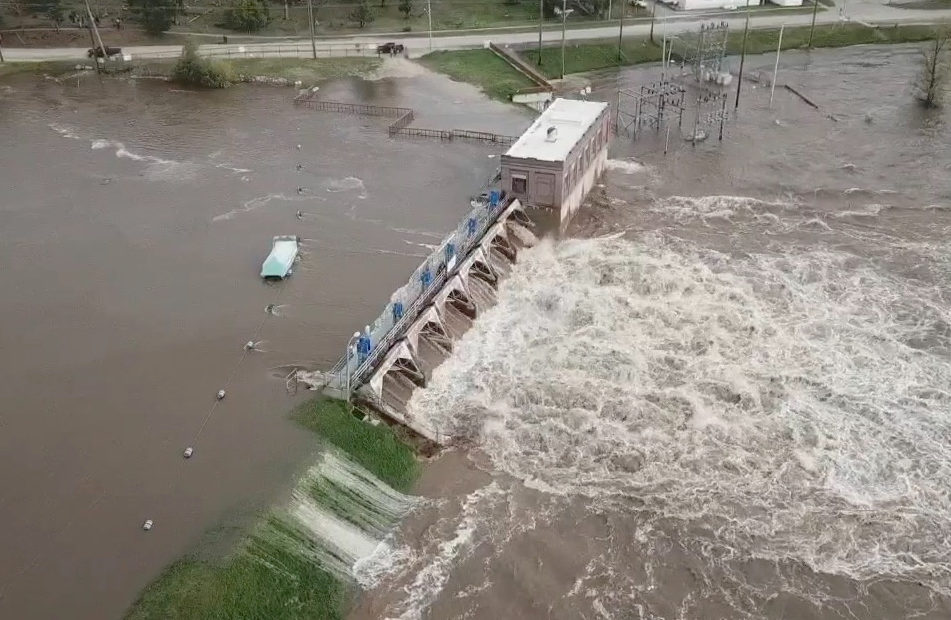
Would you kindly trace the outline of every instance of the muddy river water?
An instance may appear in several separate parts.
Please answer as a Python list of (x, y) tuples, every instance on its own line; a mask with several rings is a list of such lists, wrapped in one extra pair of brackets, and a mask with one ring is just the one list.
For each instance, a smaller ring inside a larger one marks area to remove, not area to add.
[[(818, 103), (818, 112), (782, 89), (770, 110), (765, 89), (750, 82), (741, 117), (729, 124), (724, 141), (685, 147), (677, 130), (666, 158), (660, 136), (615, 140), (607, 173), (568, 238), (524, 251), (491, 310), (481, 317), (410, 405), (414, 414), (464, 441), (427, 467), (417, 492), (428, 498), (388, 541), (402, 552), (353, 612), (355, 618), (946, 618), (951, 616), (951, 394), (951, 209), (951, 132), (947, 113), (923, 113), (910, 98), (916, 51), (897, 47), (786, 55), (780, 77)], [(337, 357), (349, 334), (371, 318), (437, 239), (453, 226), (496, 164), (492, 148), (386, 140), (380, 122), (294, 110), (282, 90), (242, 88), (213, 93), (181, 92), (164, 84), (18, 79), (0, 85), (0, 528), (0, 617), (115, 618), (162, 566), (190, 549), (221, 546), (262, 507), (281, 499), (312, 450), (312, 439), (285, 418), (294, 401), (281, 378), (289, 365), (327, 366)], [(532, 117), (435, 76), (329, 84), (325, 97), (416, 107), (420, 123), (519, 133)], [(267, 286), (255, 276), (273, 234), (301, 235), (305, 257), (289, 282)], [(594, 96), (610, 101), (619, 82), (630, 87), (654, 78), (653, 69), (594, 76)], [(243, 356), (242, 345), (254, 337), (262, 350)], [(229, 395), (213, 410), (215, 391), (224, 386)], [(191, 443), (197, 455), (186, 463), (180, 451)]]
[[(100, 81), (87, 75), (78, 81), (20, 77), (0, 83), (0, 576), (0, 618), (117, 617), (163, 566), (190, 549), (225, 545), (259, 511), (285, 495), (314, 448), (313, 438), (286, 418), (297, 398), (287, 393), (283, 377), (291, 364), (325, 368), (340, 356), (348, 335), (376, 316), (388, 298), (440, 238), (457, 223), (497, 165), (497, 147), (387, 140), (384, 121), (293, 109), (290, 89), (241, 87), (215, 92), (191, 92), (153, 81)], [(416, 107), (419, 121), (437, 127), (469, 127), (518, 134), (532, 118), (526, 112), (486, 101), (476, 90), (430, 74), (368, 81), (346, 80), (324, 86), (326, 98)], [(264, 284), (257, 275), (275, 234), (296, 234), (302, 238), (303, 261), (286, 283)], [(196, 455), (187, 462), (181, 456), (186, 445), (194, 445)], [(243, 344), (254, 339), (260, 350), (244, 355)], [(217, 390), (228, 394), (209, 417)], [(278, 317), (264, 313), (268, 304), (278, 304)], [(146, 536), (141, 527), (146, 518), (156, 525)]]
[[(779, 77), (818, 104), (818, 112), (781, 87), (770, 110), (768, 89), (749, 80), (740, 117), (728, 125), (725, 139), (686, 147), (674, 125), (671, 152), (663, 157), (664, 132), (615, 141), (602, 187), (595, 191), (568, 239), (544, 243), (524, 253), (500, 291), (498, 305), (482, 316), (408, 408), (422, 421), (464, 439), (464, 446), (431, 467), (419, 491), (436, 499), (407, 522), (395, 540), (408, 558), (361, 603), (358, 618), (797, 618), (951, 618), (951, 449), (951, 132), (947, 113), (922, 111), (910, 96), (918, 53), (905, 47), (786, 55)], [(611, 101), (618, 83), (634, 87), (656, 78), (657, 71), (643, 69), (594, 77), (594, 95)], [(758, 58), (746, 66), (771, 72), (772, 58)]]

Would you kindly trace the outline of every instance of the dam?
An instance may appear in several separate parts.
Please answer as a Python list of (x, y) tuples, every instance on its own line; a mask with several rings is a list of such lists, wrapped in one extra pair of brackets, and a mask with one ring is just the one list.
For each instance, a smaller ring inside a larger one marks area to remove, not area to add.
[(470, 212), (413, 273), (405, 285), (393, 292), (382, 313), (369, 325), (351, 335), (344, 354), (330, 371), (324, 391), (330, 395), (363, 404), (436, 444), (446, 444), (453, 437), (410, 417), (406, 405), (414, 390), (425, 386), (434, 369), (453, 351), (453, 343), (495, 302), (498, 284), (510, 272), (520, 252), (537, 244), (537, 224), (528, 211), (555, 217), (558, 230), (563, 232), (602, 172), (606, 161), (609, 130), (607, 103), (556, 99), (503, 155), (495, 187), (488, 192), (488, 200), (473, 202)]

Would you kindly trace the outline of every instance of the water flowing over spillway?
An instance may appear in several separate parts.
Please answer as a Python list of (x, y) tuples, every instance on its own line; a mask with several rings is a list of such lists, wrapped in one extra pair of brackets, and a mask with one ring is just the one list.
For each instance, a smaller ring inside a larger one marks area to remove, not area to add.
[(395, 491), (335, 449), (328, 449), (300, 480), (287, 511), (265, 522), (246, 550), (253, 558), (275, 571), (293, 571), (293, 567), (284, 567), (276, 557), (285, 556), (307, 564), (313, 564), (347, 583), (356, 583), (369, 588), (397, 562), (405, 551), (393, 548), (387, 540), (394, 525), (417, 503), (417, 499)]
[[(407, 404), (409, 415), (458, 439), (481, 478), (449, 462), (440, 477), (470, 481), (438, 486), (447, 498), (439, 507), (423, 508), (401, 541), (415, 559), (371, 594), (392, 618), (489, 617), (618, 618), (945, 618), (951, 616), (951, 311), (951, 187), (945, 177), (922, 176), (917, 148), (948, 166), (947, 130), (917, 117), (887, 134), (891, 149), (870, 151), (863, 109), (855, 103), (832, 128), (810, 127), (799, 108), (757, 109), (746, 131), (766, 131), (778, 115), (799, 133), (770, 134), (780, 146), (743, 141), (664, 160), (615, 159), (571, 237), (523, 250), (498, 289), (496, 298)], [(829, 67), (810, 65), (807, 80), (826, 69), (859, 77), (882, 58), (867, 53)], [(916, 113), (897, 99), (878, 100), (877, 118)], [(822, 103), (856, 96), (849, 80)], [(841, 150), (867, 154), (844, 166)]]
[(491, 456), (494, 467), (560, 495), (580, 494), (608, 504), (631, 506), (683, 520), (699, 519), (720, 530), (720, 537), (764, 557), (800, 559), (814, 568), (865, 578), (885, 573), (926, 575), (948, 564), (950, 550), (942, 544), (950, 513), (947, 480), (951, 372), (947, 359), (920, 346), (948, 347), (946, 312), (934, 287), (899, 282), (846, 254), (817, 250), (794, 257), (756, 256), (738, 260), (658, 236), (640, 240), (575, 240), (531, 250), (504, 285), (498, 308), (486, 316), (415, 401), (414, 413), (454, 434), (469, 435)]

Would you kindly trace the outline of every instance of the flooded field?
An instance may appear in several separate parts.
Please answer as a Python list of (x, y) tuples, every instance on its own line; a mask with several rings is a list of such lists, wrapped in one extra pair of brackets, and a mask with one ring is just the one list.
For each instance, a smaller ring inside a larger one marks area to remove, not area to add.
[[(500, 290), (498, 305), (478, 319), (427, 388), (414, 393), (410, 413), (461, 438), (464, 445), (428, 467), (418, 493), (436, 499), (416, 510), (394, 540), (404, 551), (384, 582), (363, 598), (354, 618), (861, 618), (951, 617), (949, 441), (951, 437), (951, 132), (947, 112), (923, 112), (910, 96), (918, 56), (915, 48), (856, 48), (785, 56), (779, 80), (801, 90), (820, 106), (818, 112), (780, 88), (770, 110), (767, 89), (749, 82), (739, 119), (729, 124), (723, 144), (710, 140), (692, 149), (674, 127), (674, 149), (664, 158), (662, 136), (613, 143), (608, 173), (567, 240), (545, 242), (525, 252)], [(628, 87), (656, 79), (656, 70), (642, 69), (595, 77), (594, 96), (610, 102), (619, 81)], [(746, 64), (771, 70), (771, 57)]]
[[(5, 473), (0, 480), (0, 617), (22, 618), (117, 617), (163, 566), (191, 549), (219, 552), (267, 505), (289, 498), (296, 476), (311, 459), (314, 438), (287, 419), (287, 412), (302, 396), (287, 393), (284, 377), (293, 366), (325, 368), (340, 356), (349, 334), (377, 315), (390, 294), (468, 208), (468, 196), (480, 190), (497, 165), (498, 149), (476, 145), (387, 140), (383, 121), (293, 109), (292, 90), (244, 87), (198, 93), (151, 81), (55, 80), (21, 76), (0, 82), (0, 291), (0, 467)], [(322, 86), (325, 98), (413, 107), (426, 126), (483, 129), (518, 135), (532, 115), (486, 100), (473, 89), (415, 70), (404, 77), (342, 81)], [(276, 234), (300, 235), (304, 256), (289, 281), (268, 285), (257, 274)], [(227, 397), (213, 409), (217, 390), (227, 389)], [(196, 453), (187, 463), (180, 455), (191, 444)], [(146, 518), (155, 522), (148, 535), (140, 529)], [(255, 352), (242, 350), (248, 340), (258, 341)]]

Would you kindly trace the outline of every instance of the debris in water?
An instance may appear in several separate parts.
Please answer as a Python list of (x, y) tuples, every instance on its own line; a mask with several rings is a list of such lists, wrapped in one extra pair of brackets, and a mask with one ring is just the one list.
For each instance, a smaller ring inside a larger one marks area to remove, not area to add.
[(275, 304), (268, 304), (265, 308), (265, 312), (269, 314), (274, 314), (275, 306)]
[(253, 350), (255, 347), (255, 342), (252, 340), (250, 340), (245, 344), (244, 349), (247, 351)]
[(685, 136), (685, 140), (691, 142), (700, 142), (706, 140), (708, 136), (706, 132), (702, 129), (698, 129), (692, 136)]
[(142, 526), (144, 531), (149, 531), (151, 530), (153, 525), (153, 520), (149, 519), (144, 522), (143, 526)]
[(296, 145), (297, 150), (299, 150), (299, 152), (302, 148), (303, 147), (299, 144)]
[(298, 220), (302, 220), (303, 218), (303, 214), (301, 210), (297, 210), (296, 215), (296, 216)]
[(299, 171), (301, 171), (303, 167), (302, 164), (298, 163), (296, 166), (296, 169)]
[(183, 455), (185, 459), (189, 459), (193, 454), (194, 451), (192, 447), (188, 447), (184, 450)]
[(302, 187), (298, 185), (297, 192), (299, 195), (303, 194), (304, 191)]
[(216, 395), (216, 399), (220, 401), (221, 400), (225, 397), (226, 393), (224, 389), (222, 389), (218, 391)]

